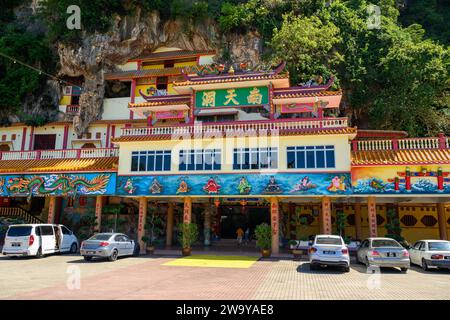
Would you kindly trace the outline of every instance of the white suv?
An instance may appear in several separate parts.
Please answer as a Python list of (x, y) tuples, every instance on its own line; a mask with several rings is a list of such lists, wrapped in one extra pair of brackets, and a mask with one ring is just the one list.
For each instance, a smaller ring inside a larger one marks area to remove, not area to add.
[(316, 235), (313, 243), (309, 249), (309, 255), (310, 269), (315, 270), (321, 266), (339, 266), (344, 268), (345, 272), (350, 272), (350, 262), (349, 251), (343, 240), (341, 236), (331, 235)]
[(33, 256), (40, 257), (46, 254), (61, 252), (65, 252), (76, 253), (78, 248), (78, 241), (75, 235), (66, 227), (62, 225), (50, 224), (23, 224), (21, 225), (10, 225), (6, 234), (4, 245), (2, 251), (3, 255), (18, 256)]

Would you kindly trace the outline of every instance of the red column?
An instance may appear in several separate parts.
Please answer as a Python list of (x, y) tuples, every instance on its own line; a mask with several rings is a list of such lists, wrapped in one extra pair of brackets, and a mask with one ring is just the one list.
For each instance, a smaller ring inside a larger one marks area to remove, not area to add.
[(108, 148), (111, 146), (110, 137), (110, 132), (111, 126), (109, 123), (107, 126), (106, 139), (105, 143), (105, 147)]
[(377, 225), (376, 206), (376, 201), (375, 197), (368, 197), (367, 208), (368, 212), (369, 232), (369, 236), (372, 237), (377, 237)]
[(33, 148), (34, 132), (34, 127), (31, 127), (30, 133), (29, 146), (28, 150), (32, 150)]
[(411, 173), (409, 167), (406, 168), (405, 177), (405, 187), (407, 191), (410, 191), (411, 189)]
[(47, 223), (51, 224), (54, 223), (55, 215), (56, 201), (56, 197), (52, 196), (50, 196), (49, 199), (49, 205), (48, 212)]
[(321, 220), (322, 232), (325, 234), (331, 234), (332, 230), (331, 221), (331, 201), (329, 197), (323, 197), (322, 200), (322, 211)]
[(96, 224), (96, 228), (97, 232), (100, 232), (101, 230), (101, 223), (102, 213), (104, 198), (103, 196), (97, 196), (96, 199), (95, 210)]
[(272, 243), (271, 248), (272, 254), (278, 254), (279, 252), (279, 205), (278, 198), (274, 197), (270, 199), (271, 203), (271, 221), (272, 239)]
[(146, 243), (145, 243), (141, 240), (145, 233), (145, 228), (144, 228), (146, 220), (147, 212), (147, 198), (143, 197), (142, 197), (140, 198), (139, 199), (139, 208), (138, 229), (138, 240), (140, 244), (140, 252), (143, 254), (147, 253), (146, 252)]
[(62, 149), (67, 149), (68, 136), (69, 130), (69, 126), (67, 125), (64, 126), (63, 140), (63, 144)]
[(437, 206), (438, 221), (439, 229), (439, 235), (441, 240), (448, 240), (447, 229), (446, 223), (445, 204), (443, 203), (438, 203)]
[(26, 140), (26, 136), (27, 128), (25, 127), (24, 126), (22, 134), (22, 138), (21, 151), (24, 151), (25, 149)]
[(192, 208), (192, 199), (188, 197), (185, 197), (184, 200), (183, 219), (183, 223), (189, 223), (191, 222)]

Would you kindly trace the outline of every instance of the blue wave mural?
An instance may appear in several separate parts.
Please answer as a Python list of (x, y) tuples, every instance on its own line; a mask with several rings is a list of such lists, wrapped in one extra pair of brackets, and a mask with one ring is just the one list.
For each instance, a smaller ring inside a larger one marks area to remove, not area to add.
[(316, 173), (312, 174), (298, 173), (289, 174), (285, 173), (273, 174), (275, 173), (265, 173), (261, 174), (227, 174), (175, 175), (157, 176), (153, 175), (147, 176), (118, 176), (116, 195), (150, 195), (154, 196), (175, 195), (277, 195), (324, 195), (351, 194), (351, 182), (350, 173)]

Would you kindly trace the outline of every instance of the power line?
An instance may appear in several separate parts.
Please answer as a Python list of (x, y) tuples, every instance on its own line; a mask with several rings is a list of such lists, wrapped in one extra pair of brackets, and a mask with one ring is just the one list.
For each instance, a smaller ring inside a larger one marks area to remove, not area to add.
[(39, 73), (39, 74), (43, 74), (53, 79), (58, 81), (60, 83), (64, 83), (71, 86), (75, 86), (81, 88), (79, 89), (84, 89), (84, 88), (78, 85), (74, 84), (70, 82), (59, 78), (44, 71), (26, 63), (19, 60), (3, 53), (1, 52), (0, 51), (0, 56), (2, 56), (12, 61), (13, 61), (14, 64), (18, 63), (22, 65)]

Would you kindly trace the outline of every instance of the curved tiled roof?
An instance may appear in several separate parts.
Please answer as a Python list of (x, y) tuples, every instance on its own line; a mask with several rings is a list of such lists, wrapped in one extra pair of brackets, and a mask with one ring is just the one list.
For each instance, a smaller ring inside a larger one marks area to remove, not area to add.
[(352, 165), (358, 166), (369, 165), (402, 165), (409, 164), (413, 165), (416, 164), (450, 164), (450, 149), (411, 149), (409, 150), (382, 150), (360, 151), (352, 151), (351, 158), (352, 156)]
[(67, 172), (87, 172), (110, 171), (117, 171), (118, 161), (118, 157), (107, 157), (103, 158), (94, 158), (72, 159), (44, 159), (38, 160), (6, 160), (0, 161), (0, 173), (44, 173)]
[(298, 91), (300, 92), (274, 92), (274, 94), (273, 98), (276, 99), (287, 98), (306, 97), (325, 96), (329, 96), (342, 95), (342, 91), (332, 91), (312, 92), (304, 92)]
[(287, 79), (290, 77), (286, 74), (265, 74), (249, 75), (242, 74), (238, 75), (230, 76), (225, 76), (215, 79), (209, 79), (205, 78), (205, 80), (192, 81), (174, 82), (172, 87), (183, 86), (196, 85), (207, 84), (226, 83), (246, 81), (264, 80), (281, 79)]
[[(348, 134), (352, 134), (356, 133), (357, 128), (346, 127), (348, 128), (344, 128), (314, 129), (279, 129), (279, 135), (285, 136), (294, 135), (325, 135)], [(167, 140), (172, 139), (172, 134), (156, 134), (154, 135), (146, 135), (122, 136), (111, 139), (113, 143), (120, 142), (144, 141), (161, 140)], [(246, 135), (246, 131), (238, 131), (236, 132), (242, 135)], [(207, 130), (203, 135), (208, 135)], [(270, 135), (272, 131), (268, 131), (268, 135)], [(211, 132), (215, 134), (217, 138), (217, 132)], [(235, 135), (239, 137), (239, 134)], [(185, 139), (184, 135), (182, 139)], [(197, 137), (193, 137), (194, 139)]]

